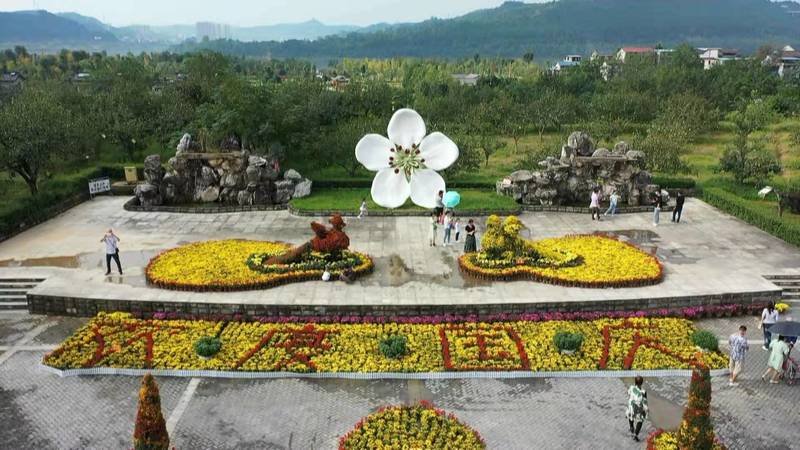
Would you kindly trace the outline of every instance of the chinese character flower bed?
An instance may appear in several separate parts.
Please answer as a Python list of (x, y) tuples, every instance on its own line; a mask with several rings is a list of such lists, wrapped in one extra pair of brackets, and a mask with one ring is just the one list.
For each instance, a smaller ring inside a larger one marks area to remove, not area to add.
[[(285, 323), (136, 319), (125, 313), (101, 313), (44, 358), (44, 364), (59, 369), (112, 368), (280, 372), (374, 373), (389, 372), (527, 371), (532, 372), (618, 370), (689, 369), (700, 356), (712, 369), (725, 368), (727, 360), (717, 351), (698, 356), (690, 337), (695, 330), (690, 320), (673, 318), (606, 318), (583, 321), (550, 320), (535, 321), (431, 323)], [(584, 335), (581, 349), (573, 355), (561, 355), (552, 340), (560, 330)], [(406, 354), (399, 358), (387, 358), (379, 349), (381, 341), (396, 334), (406, 338)], [(207, 360), (198, 356), (193, 349), (194, 342), (205, 336), (218, 336), (222, 343), (220, 351)]]
[(153, 285), (167, 289), (201, 291), (223, 291), (267, 288), (283, 284), (308, 280), (320, 279), (326, 266), (330, 266), (333, 275), (338, 275), (337, 271), (350, 266), (357, 276), (371, 272), (374, 264), (368, 255), (345, 250), (337, 261), (326, 261), (325, 255), (315, 252), (310, 252), (300, 261), (289, 264), (269, 266), (260, 264), (265, 257), (283, 254), (292, 248), (289, 244), (265, 241), (227, 240), (193, 243), (163, 252), (151, 260), (145, 271), (148, 282)]
[(339, 450), (374, 449), (424, 449), (428, 450), (447, 449), (474, 450), (486, 449), (486, 445), (478, 433), (460, 421), (454, 416), (434, 407), (430, 403), (421, 402), (416, 406), (400, 406), (383, 408), (361, 420), (354, 429), (341, 438), (339, 445)]
[(559, 264), (532, 264), (525, 261), (515, 261), (510, 264), (492, 263), (487, 261), (483, 253), (471, 253), (463, 255), (459, 258), (459, 264), (462, 271), (470, 275), (484, 279), (499, 280), (510, 280), (525, 279), (561, 285), (593, 288), (642, 286), (660, 283), (663, 278), (663, 267), (656, 257), (648, 254), (634, 246), (610, 237), (594, 235), (576, 235), (530, 242), (530, 247), (543, 257), (543, 261), (555, 261)]

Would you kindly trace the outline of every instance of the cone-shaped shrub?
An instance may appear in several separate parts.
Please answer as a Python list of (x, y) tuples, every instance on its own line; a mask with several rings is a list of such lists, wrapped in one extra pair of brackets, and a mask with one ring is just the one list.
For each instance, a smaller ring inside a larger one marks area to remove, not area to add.
[(711, 401), (711, 388), (710, 373), (708, 367), (703, 364), (698, 364), (693, 371), (689, 389), (688, 403), (683, 415), (682, 421), (677, 433), (678, 448), (682, 450), (711, 450), (714, 446), (714, 433), (711, 421), (710, 405)]
[(139, 394), (139, 401), (134, 434), (134, 450), (167, 450), (169, 447), (169, 438), (162, 412), (160, 402), (160, 396), (158, 387), (152, 375), (146, 374), (143, 379)]

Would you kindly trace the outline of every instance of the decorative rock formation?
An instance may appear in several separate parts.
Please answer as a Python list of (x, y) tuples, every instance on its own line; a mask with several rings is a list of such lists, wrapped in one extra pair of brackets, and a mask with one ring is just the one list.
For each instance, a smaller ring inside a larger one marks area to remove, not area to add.
[(596, 187), (600, 188), (603, 196), (607, 197), (615, 190), (621, 197), (621, 203), (633, 206), (649, 204), (654, 196), (661, 191), (658, 186), (652, 185), (651, 175), (644, 169), (644, 153), (630, 148), (629, 144), (621, 142), (615, 145), (613, 150), (602, 148), (595, 150), (595, 145), (588, 133), (577, 130), (569, 136), (567, 145), (563, 146), (560, 159), (549, 157), (539, 163), (540, 170), (518, 170), (497, 183), (497, 192), (502, 195), (513, 196), (518, 203), (536, 205), (588, 205), (592, 190)]
[(216, 202), (235, 205), (260, 205), (283, 204), (292, 199), (310, 195), (313, 181), (303, 178), (296, 170), (288, 169), (280, 181), (278, 161), (264, 156), (252, 154), (247, 150), (241, 150), (238, 139), (231, 137), (221, 143), (219, 152), (201, 152), (201, 146), (186, 133), (177, 146), (175, 156), (169, 159), (167, 171), (163, 170), (160, 155), (150, 155), (145, 160), (145, 184), (137, 186), (135, 193), (142, 206), (154, 206), (165, 204), (209, 203)]

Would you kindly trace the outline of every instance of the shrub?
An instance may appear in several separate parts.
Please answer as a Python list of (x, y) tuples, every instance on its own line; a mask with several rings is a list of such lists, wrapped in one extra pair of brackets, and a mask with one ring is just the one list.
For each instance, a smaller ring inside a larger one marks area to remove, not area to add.
[(221, 340), (217, 337), (206, 336), (199, 339), (194, 343), (194, 348), (197, 354), (202, 357), (212, 357), (220, 351), (222, 345)]
[(696, 330), (692, 335), (692, 341), (696, 346), (709, 351), (718, 351), (719, 348), (718, 343), (718, 339), (716, 335), (709, 331), (705, 330)]
[(158, 387), (152, 375), (146, 374), (143, 378), (139, 394), (139, 400), (134, 435), (134, 450), (167, 450), (169, 447), (169, 438), (162, 412), (160, 402), (160, 396)]
[(677, 432), (677, 440), (678, 448), (685, 449), (712, 450), (715, 443), (715, 437), (711, 419), (710, 407), (712, 391), (709, 368), (701, 365), (693, 370), (689, 391), (688, 403), (684, 412), (680, 427)]
[(402, 335), (393, 335), (382, 340), (379, 344), (379, 349), (384, 356), (391, 359), (400, 359), (407, 353), (407, 338)]
[(696, 184), (695, 180), (691, 178), (683, 177), (676, 177), (657, 175), (652, 178), (652, 183), (658, 185), (663, 188), (668, 189), (691, 189), (695, 188)]
[(560, 331), (554, 335), (554, 345), (561, 351), (578, 351), (580, 348), (584, 339), (584, 334)]

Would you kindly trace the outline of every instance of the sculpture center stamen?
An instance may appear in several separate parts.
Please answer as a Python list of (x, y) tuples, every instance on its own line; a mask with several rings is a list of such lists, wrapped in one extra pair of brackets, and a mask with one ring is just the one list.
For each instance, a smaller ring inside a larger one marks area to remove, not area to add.
[(392, 155), (389, 159), (389, 166), (394, 168), (395, 173), (400, 173), (401, 169), (408, 178), (416, 170), (426, 168), (424, 158), (421, 157), (421, 153), (417, 144), (414, 144), (410, 149), (406, 149), (399, 145), (397, 145), (390, 150)]

